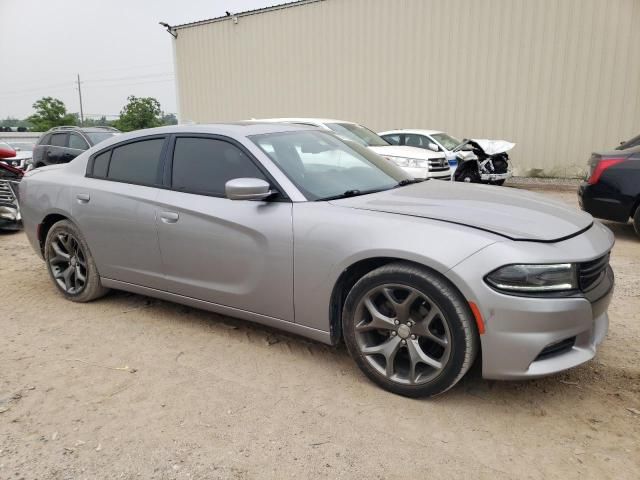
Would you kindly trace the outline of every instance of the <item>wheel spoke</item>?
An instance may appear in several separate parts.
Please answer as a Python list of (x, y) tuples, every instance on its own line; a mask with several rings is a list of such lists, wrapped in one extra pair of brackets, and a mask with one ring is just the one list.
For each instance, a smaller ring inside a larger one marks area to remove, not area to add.
[(72, 249), (69, 240), (69, 235), (59, 234), (58, 236), (58, 240), (62, 246), (66, 251), (67, 254), (72, 254)]
[(356, 326), (356, 330), (361, 332), (373, 330), (388, 330), (395, 329), (394, 320), (380, 312), (371, 299), (371, 297), (367, 297), (364, 302), (365, 307), (371, 316), (371, 319), (368, 323), (364, 320), (360, 321)]
[(76, 267), (75, 274), (76, 278), (82, 282), (83, 285), (86, 280), (86, 277), (82, 272), (80, 265), (77, 265)]
[(400, 301), (397, 299), (393, 293), (393, 289), (389, 288), (383, 288), (383, 294), (385, 297), (391, 304), (396, 314), (397, 319), (402, 322), (406, 321), (409, 317), (411, 308), (414, 303), (420, 296), (418, 292), (412, 289), (411, 288), (406, 298)]
[(64, 280), (65, 286), (66, 291), (68, 292), (71, 288), (71, 277), (75, 269), (71, 266), (69, 266), (63, 273), (62, 275)]
[(63, 252), (59, 244), (55, 241), (51, 243), (51, 247), (55, 255), (54, 257), (50, 259), (50, 263), (56, 264), (70, 261), (70, 254)]
[(401, 344), (400, 338), (393, 336), (378, 345), (366, 347), (362, 348), (362, 352), (366, 355), (383, 355), (386, 361), (386, 376), (391, 377), (394, 373), (394, 361)]
[(420, 346), (418, 340), (409, 340), (407, 343), (407, 348), (409, 352), (410, 362), (410, 377), (412, 382), (415, 382), (416, 378), (416, 367), (420, 362), (436, 369), (440, 370), (444, 367), (441, 362), (427, 355)]
[(416, 334), (417, 336), (427, 338), (442, 346), (448, 345), (447, 337), (440, 337), (433, 333), (430, 328), (435, 319), (442, 316), (441, 311), (436, 306), (432, 304), (431, 309), (423, 319), (418, 321), (412, 329), (412, 333)]

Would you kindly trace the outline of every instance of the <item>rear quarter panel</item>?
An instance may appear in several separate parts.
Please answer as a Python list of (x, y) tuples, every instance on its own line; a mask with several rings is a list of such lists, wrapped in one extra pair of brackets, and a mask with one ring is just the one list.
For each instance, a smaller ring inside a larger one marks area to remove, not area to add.
[(59, 214), (71, 219), (72, 193), (72, 187), (78, 178), (66, 165), (43, 167), (25, 174), (20, 184), (20, 203), (24, 229), (30, 243), (38, 255), (42, 256), (38, 236), (38, 227), (49, 214)]

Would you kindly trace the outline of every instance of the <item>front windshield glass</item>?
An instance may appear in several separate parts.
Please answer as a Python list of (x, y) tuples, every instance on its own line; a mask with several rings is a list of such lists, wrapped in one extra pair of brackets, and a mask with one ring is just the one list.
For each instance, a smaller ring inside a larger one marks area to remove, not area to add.
[(411, 180), (411, 177), (398, 167), (359, 144), (338, 138), (330, 133), (318, 131), (297, 131), (290, 132), (256, 135), (250, 138), (287, 176), (309, 200), (320, 200), (343, 195), (348, 192), (345, 196), (368, 193), (389, 189), (397, 186), (399, 182)]
[(339, 136), (348, 140), (354, 141), (367, 147), (388, 146), (389, 143), (372, 131), (360, 125), (348, 123), (327, 123), (326, 125)]
[(117, 134), (116, 132), (86, 132), (85, 135), (88, 136), (93, 146)]
[(445, 133), (438, 133), (431, 136), (447, 150), (452, 150), (459, 145), (461, 141)]

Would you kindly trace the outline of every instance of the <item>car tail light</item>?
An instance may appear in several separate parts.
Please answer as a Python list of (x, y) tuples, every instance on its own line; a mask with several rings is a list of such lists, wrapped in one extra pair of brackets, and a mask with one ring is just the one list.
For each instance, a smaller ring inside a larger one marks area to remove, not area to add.
[(626, 160), (623, 158), (603, 158), (596, 164), (587, 182), (592, 185), (598, 183), (599, 179), (606, 169), (607, 169)]

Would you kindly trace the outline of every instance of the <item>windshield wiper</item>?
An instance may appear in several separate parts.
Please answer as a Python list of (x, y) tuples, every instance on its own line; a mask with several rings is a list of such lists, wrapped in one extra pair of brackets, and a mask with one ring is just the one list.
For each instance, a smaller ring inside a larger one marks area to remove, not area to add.
[(396, 188), (412, 184), (416, 183), (420, 183), (426, 180), (427, 179), (405, 179), (398, 182), (398, 184), (393, 188)]
[(369, 194), (384, 191), (389, 189), (387, 188), (380, 189), (364, 190), (354, 189), (348, 190), (340, 194), (335, 195), (316, 199), (315, 201), (326, 201), (339, 199), (352, 197), (356, 196)]

